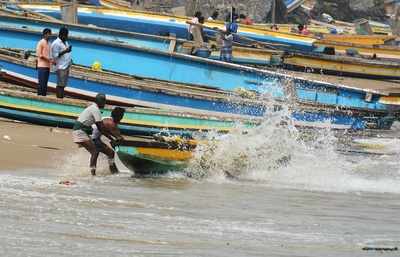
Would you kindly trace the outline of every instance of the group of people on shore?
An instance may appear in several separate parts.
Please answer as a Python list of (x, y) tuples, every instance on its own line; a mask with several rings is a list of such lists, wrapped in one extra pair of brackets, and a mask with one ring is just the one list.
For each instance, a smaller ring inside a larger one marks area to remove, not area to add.
[(38, 95), (43, 96), (47, 95), (48, 82), (52, 66), (54, 67), (57, 78), (56, 94), (57, 98), (64, 98), (64, 88), (67, 86), (69, 74), (72, 63), (71, 52), (73, 47), (68, 42), (68, 29), (61, 26), (57, 39), (50, 44), (50, 39), (52, 32), (49, 28), (45, 28), (42, 33), (42, 39), (38, 42), (36, 50), (37, 58), (38, 82)]
[[(102, 141), (102, 135), (106, 136), (112, 143), (119, 144), (123, 139), (118, 126), (124, 115), (126, 109), (119, 107), (115, 107), (111, 113), (111, 117), (106, 117), (102, 118), (101, 109), (106, 105), (106, 96), (103, 94), (97, 94), (94, 103), (84, 109), (75, 122), (72, 134), (73, 142), (79, 146), (85, 148), (90, 154), (90, 171), (93, 176), (96, 175), (97, 160), (100, 153), (105, 154), (108, 158), (109, 167), (111, 173), (119, 173), (114, 161), (115, 153), (110, 146)], [(57, 77), (56, 95), (58, 99), (64, 97), (64, 89), (67, 85), (72, 62), (71, 54), (72, 50), (72, 46), (68, 42), (68, 29), (61, 26), (57, 39), (50, 44), (50, 39), (52, 32), (49, 28), (45, 28), (42, 33), (42, 39), (38, 42), (36, 50), (37, 60), (38, 82), (38, 87), (37, 94), (40, 96), (47, 96), (48, 82), (52, 66), (53, 66)]]

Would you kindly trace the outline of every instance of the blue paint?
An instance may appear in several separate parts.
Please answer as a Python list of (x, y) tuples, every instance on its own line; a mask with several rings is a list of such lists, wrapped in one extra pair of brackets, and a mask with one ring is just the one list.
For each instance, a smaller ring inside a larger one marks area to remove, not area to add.
[[(78, 12), (78, 19), (81, 24), (92, 24), (101, 27), (116, 29), (140, 33), (165, 36), (170, 34), (174, 34), (179, 38), (188, 38), (188, 28), (187, 24), (179, 23), (174, 19), (172, 18), (167, 21), (153, 20), (137, 17), (127, 17), (97, 13)], [(285, 44), (292, 48), (303, 51), (312, 51), (314, 48), (312, 43), (304, 42), (292, 39), (279, 38), (270, 36), (239, 32), (239, 35), (247, 37), (254, 40), (265, 42), (280, 44)], [(52, 16), (60, 20), (60, 10), (45, 10), (37, 8), (33, 8), (30, 10)], [(209, 36), (215, 36), (215, 31), (207, 29), (203, 31)]]
[[(114, 31), (100, 30), (96, 28), (86, 28), (69, 25), (68, 28), (71, 36), (82, 38), (87, 38), (95, 40), (101, 40), (147, 48), (149, 48), (167, 52), (169, 51), (170, 39), (167, 37), (162, 37), (151, 35), (147, 35), (136, 33), (128, 34)], [(48, 28), (52, 30), (53, 35), (57, 35), (60, 26), (58, 23), (42, 21), (15, 18), (5, 17), (0, 17), (0, 27), (16, 29), (28, 29), (33, 31), (42, 32), (44, 28)], [(267, 65), (272, 64), (267, 60), (263, 60), (247, 58), (234, 58), (232, 63), (260, 65)], [(196, 56), (207, 58), (210, 56), (208, 51), (202, 56), (196, 54)], [(178, 53), (182, 48), (179, 40), (177, 43), (177, 47)], [(216, 58), (209, 58), (219, 60), (219, 56)]]
[[(82, 38), (88, 38), (96, 40), (100, 39), (102, 40), (114, 42), (119, 43), (123, 43), (135, 46), (144, 47), (166, 51), (169, 49), (169, 40), (164, 40), (150, 35), (150, 36), (138, 34), (135, 34), (135, 36), (127, 36), (125, 33), (109, 32), (103, 30), (99, 31), (94, 28), (85, 28), (81, 27), (69, 26), (69, 31), (71, 36)], [(53, 35), (57, 35), (61, 24), (43, 21), (28, 20), (6, 17), (0, 17), (0, 27), (8, 28), (27, 29), (36, 31), (41, 32), (44, 28), (48, 28), (52, 30)]]
[[(257, 116), (261, 116), (265, 113), (265, 108), (258, 106), (253, 106), (224, 102), (212, 101), (196, 99), (188, 97), (184, 97), (169, 95), (157, 92), (140, 90), (126, 87), (122, 87), (104, 83), (95, 82), (87, 80), (83, 80), (71, 77), (69, 81), (69, 87), (110, 95), (149, 102), (176, 106), (187, 107), (202, 110), (246, 115)], [(21, 65), (16, 64), (2, 60), (0, 60), (0, 66), (5, 69), (33, 78), (37, 78), (37, 72), (35, 69)], [(54, 73), (51, 73), (49, 81), (56, 83), (56, 77)]]
[(295, 120), (311, 122), (315, 122), (322, 123), (340, 125), (345, 125), (349, 126), (353, 129), (357, 130), (361, 130), (366, 128), (366, 122), (360, 117), (356, 117), (337, 112), (337, 113), (314, 112), (296, 112), (291, 115)]
[[(171, 55), (154, 52), (147, 52), (134, 49), (129, 49), (121, 47), (98, 44), (89, 43), (83, 41), (71, 40), (69, 41), (73, 48), (73, 62), (85, 66), (90, 66), (96, 61), (100, 62), (104, 70), (110, 70), (137, 76), (189, 84), (217, 87), (226, 90), (234, 90), (235, 88), (242, 87), (251, 90), (257, 90), (259, 84), (273, 80), (273, 77), (267, 77), (260, 72), (254, 72), (243, 70), (234, 69), (206, 61), (189, 60)], [(36, 47), (36, 43), (41, 37), (37, 34), (6, 31), (0, 28), (0, 46), (5, 47), (20, 48), (34, 50)]]

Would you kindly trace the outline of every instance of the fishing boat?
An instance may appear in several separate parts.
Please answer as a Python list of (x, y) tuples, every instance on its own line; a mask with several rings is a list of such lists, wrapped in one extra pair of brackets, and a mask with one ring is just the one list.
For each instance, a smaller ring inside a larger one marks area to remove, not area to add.
[(152, 175), (163, 174), (169, 172), (180, 172), (187, 168), (193, 156), (193, 149), (196, 145), (185, 143), (162, 142), (152, 139), (138, 139), (134, 140), (126, 141), (115, 149), (119, 158), (123, 164), (137, 175)]
[(295, 52), (286, 54), (283, 58), (283, 61), (285, 68), (299, 70), (307, 72), (314, 72), (322, 74), (330, 74), (343, 76), (362, 77), (376, 79), (400, 79), (400, 62), (387, 60), (347, 56), (341, 55), (331, 55), (320, 53), (302, 53)]
[(389, 59), (393, 59), (400, 60), (400, 48), (396, 46), (386, 45), (372, 45), (374, 46), (368, 45), (357, 44), (342, 42), (335, 42), (327, 40), (322, 39), (314, 43), (318, 47), (330, 47), (334, 48), (337, 53), (344, 54), (350, 49), (356, 50), (359, 54), (367, 56), (376, 58)]
[[(290, 94), (296, 104), (296, 109), (293, 114), (296, 125), (314, 127), (327, 126), (340, 129), (363, 129), (369, 126), (369, 116), (376, 120), (372, 123), (378, 126), (380, 118), (386, 116), (393, 106), (380, 103), (380, 97), (389, 95), (388, 93), (365, 89), (359, 89), (292, 77), (288, 75), (282, 75), (274, 73), (267, 73), (274, 76), (273, 83), (260, 85), (266, 93), (260, 94), (243, 89), (235, 92), (201, 86), (185, 85), (159, 81), (155, 86), (151, 86), (154, 80), (146, 80), (138, 84), (139, 79), (125, 75), (108, 72), (104, 73), (91, 70), (80, 66), (72, 75), (68, 89), (70, 93), (76, 95), (94, 95), (98, 92), (107, 94), (111, 100), (126, 104), (166, 109), (179, 110), (216, 116), (241, 118), (246, 117), (263, 116), (266, 110), (266, 106), (273, 100), (285, 105), (286, 99)], [(6, 80), (32, 86), (37, 85), (36, 73), (33, 62), (21, 58), (4, 55), (0, 55), (0, 64), (2, 68), (1, 77)], [(55, 87), (55, 76), (51, 74), (49, 87)]]
[[(0, 85), (0, 117), (42, 125), (67, 128), (72, 128), (79, 115), (90, 102), (85, 100), (66, 98), (61, 100), (51, 96), (44, 97), (38, 96), (31, 92), (20, 88), (12, 84), (5, 84), (3, 81)], [(195, 132), (199, 135), (208, 131), (213, 131), (223, 133), (228, 132), (241, 121), (229, 119), (207, 117), (203, 115), (198, 115), (182, 112), (178, 112), (156, 109), (134, 107), (136, 108), (127, 108), (124, 118), (119, 126), (123, 135), (134, 136), (153, 136), (157, 134), (164, 134), (181, 136), (188, 138), (192, 137), (192, 133)], [(256, 125), (258, 121), (252, 120), (243, 121), (244, 126), (251, 127)], [(111, 109), (105, 109), (101, 112), (105, 117), (111, 115)]]
[[(191, 19), (187, 17), (126, 9), (116, 9), (102, 8), (90, 6), (80, 6), (77, 13), (79, 22), (83, 24), (90, 24), (101, 27), (141, 33), (147, 34), (160, 35), (164, 36), (173, 34), (179, 38), (188, 38), (188, 26), (186, 22)], [(267, 42), (292, 48), (305, 51), (310, 51), (314, 48), (313, 44), (316, 40), (306, 36), (270, 30), (265, 28), (261, 28), (249, 25), (244, 25), (240, 24), (238, 35), (244, 37), (263, 42)], [(59, 5), (51, 4), (46, 5), (40, 4), (27, 4), (23, 5), (8, 5), (9, 8), (16, 8), (20, 7), (32, 11), (48, 15), (57, 18), (61, 18), (61, 14)], [(220, 21), (207, 21), (205, 25), (211, 27), (221, 29), (225, 27), (224, 23)], [(213, 37), (215, 34), (215, 30), (204, 30), (207, 35)], [(239, 37), (234, 40), (240, 41)]]
[(396, 39), (396, 36), (384, 35), (341, 35), (327, 34), (322, 35), (322, 39), (326, 41), (339, 42), (351, 43), (354, 44), (371, 46), (378, 45), (387, 45), (389, 44)]
[[(97, 93), (103, 93), (108, 95), (111, 104), (130, 106), (140, 106), (144, 107), (188, 112), (218, 117), (236, 118), (262, 116), (264, 115), (265, 109), (263, 102), (259, 100), (241, 96), (244, 92), (228, 92), (212, 88), (202, 87), (194, 87), (189, 85), (179, 84), (142, 78), (106, 71), (95, 71), (90, 68), (74, 65), (69, 80), (69, 85), (66, 89), (66, 93), (75, 97), (85, 98), (92, 97)], [(35, 64), (33, 55), (29, 59), (24, 59), (24, 54), (19, 51), (9, 51), (4, 49), (0, 51), (1, 78), (12, 83), (18, 83), (33, 88), (37, 88), (37, 82)], [(50, 90), (55, 90), (56, 75), (52, 73), (48, 85)]]
[[(342, 42), (363, 45), (371, 46), (378, 45), (387, 45), (392, 43), (396, 38), (396, 36), (383, 34), (365, 35), (357, 35), (355, 31), (351, 29), (338, 28), (332, 24), (322, 25), (316, 25), (311, 24), (307, 25), (307, 29), (310, 33), (308, 37), (316, 39), (316, 44), (321, 39), (328, 41), (337, 42)], [(275, 24), (279, 31), (284, 32), (290, 34), (297, 33), (298, 29), (296, 24)], [(253, 26), (264, 28), (271, 28), (275, 25), (271, 24), (254, 24)], [(331, 34), (334, 30), (336, 34)]]
[[(94, 27), (83, 25), (67, 24), (70, 34), (76, 37), (97, 40), (101, 40), (142, 47), (167, 52), (175, 52), (194, 55), (196, 54), (196, 49), (200, 49), (204, 52), (206, 43), (198, 46), (195, 42), (182, 39), (177, 39), (176, 37), (148, 35), (138, 33)], [(233, 63), (252, 65), (276, 65), (280, 64), (280, 59), (281, 51), (272, 50), (239, 46), (233, 46)], [(12, 28), (16, 29), (21, 28), (28, 29), (34, 31), (41, 31), (45, 28), (49, 28), (53, 31), (57, 31), (61, 26), (65, 26), (65, 23), (54, 21), (47, 21), (23, 17), (19, 17), (6, 15), (0, 15), (0, 26), (7, 28)], [(211, 46), (207, 49), (206, 54), (198, 55), (219, 61), (220, 49), (215, 42), (209, 42)]]
[[(331, 23), (327, 23), (311, 19), (309, 21), (311, 26), (319, 26), (334, 29), (339, 33), (342, 34), (357, 34), (357, 25), (353, 23), (346, 22), (337, 20), (335, 20)], [(363, 20), (364, 22), (368, 22), (373, 34), (378, 35), (392, 35), (392, 31), (390, 26), (386, 24), (384, 24), (369, 20)]]
[[(83, 38), (74, 36), (70, 36), (69, 41), (74, 47), (74, 62), (79, 65), (92, 66), (95, 62), (100, 63), (103, 69), (136, 76), (146, 78), (189, 84), (196, 86), (203, 86), (217, 88), (225, 90), (234, 90), (238, 88), (243, 88), (247, 90), (251, 90), (262, 91), (260, 85), (263, 84), (273, 83), (276, 79), (275, 73), (240, 65), (233, 64), (172, 52), (168, 52), (137, 46), (129, 45), (113, 41), (97, 40), (89, 38)], [(34, 51), (37, 42), (40, 38), (41, 33), (37, 30), (33, 30), (21, 28), (0, 27), (0, 42), (3, 47), (24, 49)], [(115, 62), (116, 59), (121, 60), (125, 62)], [(263, 89), (269, 90), (268, 86)]]

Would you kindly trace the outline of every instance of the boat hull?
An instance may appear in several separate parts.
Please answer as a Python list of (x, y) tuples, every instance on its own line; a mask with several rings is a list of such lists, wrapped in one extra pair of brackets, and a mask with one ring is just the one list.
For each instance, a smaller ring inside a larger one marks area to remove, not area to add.
[(117, 154), (122, 163), (129, 169), (135, 173), (135, 175), (153, 175), (164, 174), (170, 172), (181, 172), (185, 170), (189, 164), (191, 157), (192, 159), (193, 153), (190, 151), (186, 151), (171, 149), (166, 149), (151, 147), (126, 147), (122, 146), (117, 148)]
[(341, 42), (336, 42), (325, 40), (320, 40), (314, 44), (319, 47), (333, 47), (337, 53), (345, 55), (347, 49), (353, 49), (357, 50), (359, 54), (371, 57), (375, 56), (376, 58), (393, 59), (400, 60), (400, 52), (398, 47), (379, 45), (375, 46), (371, 46)]
[[(70, 100), (66, 99), (62, 100), (55, 99), (51, 97), (42, 97), (36, 96), (30, 93), (22, 93), (15, 89), (8, 89), (0, 86), (0, 117), (42, 125), (67, 128), (72, 128), (75, 121), (88, 103), (87, 101)], [(190, 137), (193, 132), (199, 133), (199, 132), (215, 131), (223, 133), (227, 132), (234, 127), (236, 123), (231, 120), (215, 119), (181, 113), (161, 111), (149, 109), (136, 108), (134, 109), (129, 109), (125, 114), (124, 118), (119, 126), (123, 134), (131, 136), (151, 136), (160, 133)], [(111, 111), (107, 109), (103, 111), (103, 116), (111, 116)], [(243, 121), (246, 126), (250, 127), (255, 125), (255, 123)]]
[(295, 53), (290, 55), (285, 56), (283, 62), (286, 68), (299, 70), (308, 72), (310, 71), (319, 73), (339, 75), (344, 75), (354, 77), (360, 77), (376, 79), (400, 79), (400, 63), (395, 63), (387, 61), (386, 62), (382, 61), (357, 58), (335, 56), (304, 54), (297, 54)]

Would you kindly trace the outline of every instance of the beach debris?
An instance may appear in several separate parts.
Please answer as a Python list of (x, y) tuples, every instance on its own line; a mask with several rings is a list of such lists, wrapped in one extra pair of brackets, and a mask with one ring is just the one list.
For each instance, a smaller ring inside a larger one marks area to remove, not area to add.
[(6, 135), (5, 136), (4, 134), (3, 139), (10, 141), (12, 140), (10, 136)]
[(76, 185), (76, 183), (68, 180), (63, 180), (65, 181), (60, 181), (59, 184), (62, 185), (69, 186)]

